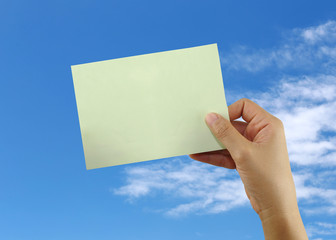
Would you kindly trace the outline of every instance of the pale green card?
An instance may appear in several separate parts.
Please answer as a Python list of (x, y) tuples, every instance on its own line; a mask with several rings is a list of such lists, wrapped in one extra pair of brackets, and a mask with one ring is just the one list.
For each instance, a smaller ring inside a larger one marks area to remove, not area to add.
[(86, 164), (87, 169), (91, 169), (150, 160), (223, 149), (209, 130), (204, 120), (207, 113), (213, 111), (219, 113), (228, 119), (228, 114), (222, 78), (217, 44), (208, 45), (110, 60), (71, 66)]

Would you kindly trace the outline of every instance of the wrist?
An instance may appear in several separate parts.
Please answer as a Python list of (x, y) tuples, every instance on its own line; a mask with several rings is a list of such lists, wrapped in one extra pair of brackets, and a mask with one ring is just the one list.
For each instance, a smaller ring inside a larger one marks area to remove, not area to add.
[(258, 213), (260, 219), (262, 223), (266, 223), (270, 221), (272, 221), (279, 218), (284, 219), (293, 217), (297, 218), (296, 217), (300, 216), (300, 215), (297, 203), (295, 202), (296, 203), (291, 203), (281, 207), (279, 205), (281, 204), (279, 204), (275, 206), (271, 206), (265, 209), (263, 209), (259, 212)]
[(265, 235), (265, 239), (274, 240), (278, 239), (299, 240), (308, 240), (305, 230), (300, 214), (299, 210), (297, 205), (283, 211), (271, 209), (267, 209), (259, 213), (259, 216), (261, 220)]

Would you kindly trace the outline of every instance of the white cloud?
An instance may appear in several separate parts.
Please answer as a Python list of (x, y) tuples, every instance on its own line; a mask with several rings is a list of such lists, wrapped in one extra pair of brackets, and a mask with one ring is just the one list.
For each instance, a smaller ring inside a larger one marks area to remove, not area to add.
[(200, 163), (193, 160), (186, 159), (180, 158), (174, 158), (156, 163), (152, 163), (142, 167), (134, 167), (126, 168), (127, 184), (117, 189), (113, 190), (115, 194), (127, 196), (130, 201), (142, 196), (154, 194), (160, 192), (168, 196), (181, 199), (182, 203), (167, 210), (166, 214), (170, 216), (178, 216), (192, 212), (197, 213), (219, 213), (233, 208), (239, 206), (246, 205), (248, 202), (243, 185), (235, 172), (226, 169), (214, 167), (209, 165)]
[(332, 75), (327, 75), (322, 74), (315, 76), (308, 76), (284, 78), (267, 92), (259, 94), (254, 92), (249, 94), (252, 99), (273, 114), (281, 119), (284, 123), (289, 154), (292, 163), (305, 166), (310, 165), (336, 166), (336, 124), (333, 124), (336, 118), (336, 77)]
[[(330, 21), (319, 26), (293, 30), (289, 39), (276, 48), (265, 50), (252, 50), (242, 46), (239, 51), (223, 55), (224, 67), (228, 70), (245, 70), (249, 72), (261, 71), (267, 68), (275, 68), (283, 70), (294, 68), (298, 70), (294, 75), (283, 77), (266, 92), (251, 92), (247, 96), (278, 117), (284, 122), (288, 148), (294, 176), (300, 208), (306, 216), (315, 215), (323, 215), (336, 216), (336, 210), (336, 74), (336, 41), (336, 21)], [(126, 168), (126, 181), (125, 185), (113, 190), (115, 194), (125, 196), (132, 201), (142, 197), (159, 195), (171, 199), (177, 199), (179, 203), (169, 206), (161, 211), (170, 216), (179, 216), (192, 213), (201, 214), (212, 214), (228, 211), (234, 208), (249, 205), (242, 183), (235, 171), (214, 167), (181, 157), (164, 160), (158, 162), (144, 163), (140, 166)], [(311, 238), (318, 239), (325, 236), (335, 235), (335, 225), (328, 223), (318, 222), (306, 225)], [(305, 70), (310, 68), (311, 72)]]
[(300, 36), (302, 36), (305, 41), (311, 44), (315, 44), (321, 42), (335, 42), (336, 34), (336, 22), (334, 21), (329, 21), (325, 23), (317, 26), (301, 29), (293, 30)]
[[(301, 208), (305, 214), (312, 215), (324, 214), (335, 215), (336, 213), (336, 189), (331, 186), (322, 183), (318, 183), (313, 179), (320, 179), (322, 174), (325, 177), (324, 182), (327, 178), (330, 182), (331, 179), (327, 177), (335, 178), (335, 175), (330, 175), (330, 173), (335, 174), (335, 171), (331, 172), (326, 172), (322, 171), (321, 173), (302, 170), (299, 172), (294, 172), (294, 179), (296, 187), (297, 197), (300, 204), (302, 203)], [(325, 174), (328, 173), (328, 175)]]
[(230, 52), (221, 54), (221, 61), (225, 69), (230, 70), (242, 70), (250, 72), (258, 72), (272, 67), (272, 69), (288, 70), (299, 69), (303, 71), (313, 72), (317, 69), (322, 69), (326, 72), (335, 72), (336, 60), (336, 21), (329, 21), (324, 24), (318, 26), (301, 29), (295, 29), (289, 33), (286, 34), (286, 39), (281, 45), (271, 49), (258, 49), (260, 50), (251, 49), (245, 46), (240, 46), (234, 49)]
[[(336, 224), (334, 223), (316, 222), (309, 224), (306, 228), (307, 234), (309, 238), (314, 237), (317, 235), (320, 237), (321, 235), (323, 236), (327, 236), (336, 235)], [(316, 238), (316, 240), (318, 239), (322, 239), (323, 238)]]

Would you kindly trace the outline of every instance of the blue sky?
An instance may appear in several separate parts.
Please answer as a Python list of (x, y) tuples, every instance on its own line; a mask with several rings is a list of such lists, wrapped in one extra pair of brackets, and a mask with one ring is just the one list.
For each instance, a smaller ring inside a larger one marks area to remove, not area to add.
[(0, 238), (13, 240), (24, 239), (187, 239), (260, 239), (263, 235), (259, 220), (247, 201), (235, 172), (209, 166), (190, 160), (187, 156), (87, 171), (85, 166), (70, 65), (214, 43), (218, 43), (221, 58), (224, 84), (229, 105), (243, 96), (251, 98), (284, 121), (291, 162), (297, 188), (300, 211), (311, 239), (336, 239), (336, 128), (333, 122), (336, 117), (336, 3), (332, 1), (129, 1), (28, 1), (2, 0), (0, 4), (0, 72), (1, 76), (0, 99), (1, 118), (0, 149)]

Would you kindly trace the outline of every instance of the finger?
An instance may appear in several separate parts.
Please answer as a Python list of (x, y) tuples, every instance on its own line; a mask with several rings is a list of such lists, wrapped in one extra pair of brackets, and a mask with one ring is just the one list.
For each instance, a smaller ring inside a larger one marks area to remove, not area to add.
[(227, 148), (234, 160), (236, 160), (241, 157), (241, 153), (250, 147), (249, 145), (250, 143), (245, 137), (241, 135), (237, 129), (231, 124), (231, 122), (219, 114), (215, 113), (210, 113), (206, 115), (205, 120), (209, 128), (215, 137)]
[(232, 124), (237, 130), (240, 134), (244, 136), (245, 131), (247, 126), (247, 123), (246, 122), (238, 121), (233, 121), (231, 122)]
[(247, 125), (243, 135), (250, 141), (254, 141), (258, 133), (264, 128), (276, 119), (273, 115), (269, 113), (251, 100), (243, 98), (229, 106), (229, 111), (230, 119), (234, 119), (239, 118), (241, 115), (247, 123)]
[(196, 160), (195, 158), (201, 158), (205, 159), (207, 155), (208, 156), (210, 155), (214, 156), (218, 156), (218, 157), (230, 155), (230, 154), (227, 149), (223, 149), (221, 150), (211, 151), (207, 152), (203, 152), (199, 153), (189, 154), (189, 158), (190, 157)]
[(230, 155), (226, 149), (226, 155), (222, 150), (221, 154), (220, 152), (211, 152), (194, 154), (190, 154), (189, 157), (195, 160), (206, 163), (216, 166), (222, 167), (230, 169), (235, 169), (236, 167), (235, 163)]
[(228, 109), (231, 122), (232, 121), (241, 117), (248, 123), (252, 121), (252, 119), (256, 117), (257, 116), (260, 118), (265, 118), (271, 116), (273, 116), (257, 104), (254, 102), (248, 99), (244, 98), (242, 98), (229, 106)]

